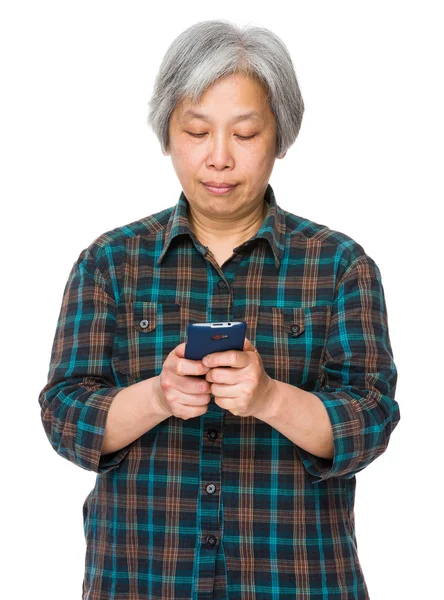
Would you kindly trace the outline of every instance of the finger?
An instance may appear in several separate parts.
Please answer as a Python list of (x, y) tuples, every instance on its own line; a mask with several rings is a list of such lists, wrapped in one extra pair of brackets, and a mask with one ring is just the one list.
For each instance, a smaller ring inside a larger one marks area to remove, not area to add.
[[(185, 354), (186, 342), (184, 342), (176, 346), (172, 352), (172, 354), (174, 354), (178, 357), (183, 359), (185, 358)], [(198, 363), (202, 362), (194, 359), (193, 359), (184, 359), (193, 363)]]
[(231, 385), (235, 385), (243, 381), (242, 374), (238, 369), (233, 369), (229, 367), (219, 367), (217, 368), (212, 368), (205, 376), (205, 380), (211, 383), (221, 383)]
[(211, 383), (205, 380), (205, 378), (199, 378), (192, 376), (184, 376), (176, 375), (173, 370), (168, 373), (168, 388), (165, 394), (170, 398), (176, 398), (179, 402), (187, 404), (194, 404), (190, 400), (197, 397), (198, 405), (205, 401), (209, 401), (211, 393)]
[(216, 397), (235, 398), (241, 395), (242, 391), (241, 384), (233, 385), (229, 385), (218, 383), (211, 383), (211, 393)]
[(176, 368), (175, 372), (179, 375), (183, 376), (186, 375), (203, 375), (207, 373), (209, 369), (203, 365), (202, 361), (190, 359), (185, 359), (185, 348), (186, 344), (185, 342), (178, 345), (172, 352), (175, 357), (179, 359), (176, 363)]
[(243, 350), (246, 351), (257, 351), (255, 347), (248, 338), (245, 338)]
[(210, 403), (211, 398), (209, 394), (189, 394), (181, 392), (178, 398), (178, 403), (188, 406), (202, 406)]
[(183, 375), (177, 374), (171, 369), (169, 379), (171, 382), (173, 388), (184, 392), (185, 393), (193, 393), (197, 394), (204, 393), (209, 393), (209, 386), (210, 382), (205, 379), (206, 373), (198, 377), (194, 375)]
[(216, 366), (231, 366), (241, 368), (245, 366), (249, 362), (243, 362), (242, 357), (241, 359), (242, 352), (248, 351), (257, 352), (257, 350), (248, 338), (244, 338), (244, 342), (243, 351), (233, 351), (233, 350), (221, 352), (215, 352), (205, 356), (202, 360), (203, 364), (214, 368)]
[(216, 404), (221, 408), (225, 410), (227, 410), (231, 412), (234, 410), (235, 402), (232, 398), (220, 397), (216, 397), (214, 398), (215, 404)]
[(184, 342), (175, 347), (173, 351), (176, 355), (177, 356), (184, 359), (185, 353), (186, 342)]
[(245, 367), (248, 363), (248, 357), (246, 357), (245, 352), (237, 350), (228, 350), (221, 352), (216, 352), (206, 355), (202, 360), (203, 365), (213, 368), (217, 366), (224, 367), (228, 367), (241, 368)]
[(250, 356), (245, 351), (233, 350), (228, 350), (223, 352), (215, 352), (205, 356), (202, 360), (203, 365), (211, 368), (220, 367), (229, 367), (239, 369), (243, 368), (249, 365), (251, 361)]

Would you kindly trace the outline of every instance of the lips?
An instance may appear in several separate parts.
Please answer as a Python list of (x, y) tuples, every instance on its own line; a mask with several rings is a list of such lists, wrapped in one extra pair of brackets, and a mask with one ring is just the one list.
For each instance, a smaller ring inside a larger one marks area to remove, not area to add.
[(233, 187), (238, 184), (232, 184), (228, 182), (224, 182), (206, 181), (208, 182), (203, 182), (204, 184), (210, 187), (215, 187), (224, 188)]
[(237, 184), (230, 184), (218, 182), (202, 182), (205, 187), (210, 193), (219, 194), (227, 193), (236, 187)]

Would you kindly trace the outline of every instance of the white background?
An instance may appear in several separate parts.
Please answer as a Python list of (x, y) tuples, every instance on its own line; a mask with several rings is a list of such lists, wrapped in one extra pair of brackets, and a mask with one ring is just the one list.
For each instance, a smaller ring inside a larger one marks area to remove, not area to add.
[(442, 598), (442, 496), (438, 493), (442, 477), (442, 305), (442, 223), (437, 214), (443, 199), (443, 158), (442, 23), (438, 11), (440, 2), (353, 1), (281, 2), (189, 2), (177, 4), (91, 0), (23, 2), (3, 2), (0, 15), (1, 91), (2, 305), (3, 373), (2, 468), (2, 547), (6, 554), (2, 562), (2, 597), (10, 599), (80, 600), (84, 565), (82, 504), (94, 484), (95, 476), (59, 457), (50, 446), (41, 424), (38, 394), (45, 384), (57, 318), (67, 277), (81, 250), (101, 233), (176, 204), (181, 188), (171, 165), (145, 121), (156, 72), (167, 47), (180, 32), (197, 21), (218, 18), (266, 27), (278, 34), (290, 50), (307, 108), (300, 135), (283, 160), (277, 160), (270, 180), (281, 207), (343, 232), (357, 240), (380, 267), (384, 283), (392, 344), (399, 373), (397, 396), (402, 417), (385, 454), (357, 476), (356, 521), (359, 554), (372, 600)]

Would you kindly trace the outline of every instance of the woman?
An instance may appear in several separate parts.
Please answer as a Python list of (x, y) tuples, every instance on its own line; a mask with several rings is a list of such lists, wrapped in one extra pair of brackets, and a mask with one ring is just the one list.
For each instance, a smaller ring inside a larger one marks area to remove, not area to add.
[[(355, 475), (386, 449), (391, 432), (399, 420), (399, 407), (394, 399), (397, 375), (390, 344), (383, 287), (378, 266), (352, 238), (279, 208), (269, 181), (276, 157), (282, 159), (299, 133), (304, 107), (290, 56), (284, 44), (270, 30), (254, 27), (240, 29), (227, 21), (208, 21), (191, 26), (172, 43), (160, 65), (148, 118), (165, 154), (170, 156), (182, 189), (177, 205), (103, 234), (84, 249), (71, 269), (58, 320), (47, 384), (39, 396), (44, 427), (54, 450), (74, 464), (97, 473), (96, 483), (82, 507), (87, 546), (83, 598), (98, 600), (113, 598), (270, 598), (275, 597), (363, 599), (369, 596), (357, 554), (354, 524)], [(200, 362), (184, 358), (187, 324), (212, 321), (247, 321), (247, 337), (243, 351), (212, 352)]]

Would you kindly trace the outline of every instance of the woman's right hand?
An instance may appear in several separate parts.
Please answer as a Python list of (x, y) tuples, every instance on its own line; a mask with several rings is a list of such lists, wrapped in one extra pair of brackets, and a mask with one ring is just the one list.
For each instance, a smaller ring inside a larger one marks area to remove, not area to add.
[(155, 377), (154, 389), (157, 402), (162, 411), (171, 416), (175, 416), (185, 420), (203, 415), (207, 410), (211, 395), (211, 383), (200, 377), (195, 376), (204, 375), (211, 369), (203, 365), (202, 361), (188, 359), (184, 358), (186, 343), (181, 343), (167, 357), (163, 364), (161, 373)]

